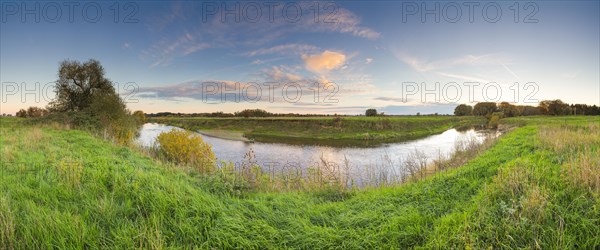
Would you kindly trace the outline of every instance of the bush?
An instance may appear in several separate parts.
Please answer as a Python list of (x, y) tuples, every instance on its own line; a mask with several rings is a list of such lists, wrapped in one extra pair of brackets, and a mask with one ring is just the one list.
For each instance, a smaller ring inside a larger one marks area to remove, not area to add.
[(143, 111), (139, 110), (135, 111), (133, 114), (134, 118), (135, 116), (136, 121), (139, 125), (143, 125), (147, 120), (145, 115)]
[(499, 121), (501, 118), (501, 116), (497, 114), (493, 114), (495, 115), (492, 115), (488, 123), (488, 128), (493, 129), (497, 129)]
[(129, 112), (126, 108), (125, 104), (121, 98), (115, 93), (98, 93), (92, 96), (92, 101), (89, 107), (79, 113), (89, 114), (94, 122), (93, 125), (98, 131), (102, 131), (105, 138), (111, 138), (117, 142), (122, 144), (126, 144), (131, 142), (135, 136), (139, 125), (134, 117)]
[(159, 151), (164, 157), (179, 164), (187, 165), (198, 168), (199, 172), (204, 173), (209, 173), (214, 171), (215, 169), (216, 158), (213, 152), (210, 144), (205, 143), (200, 135), (189, 131), (172, 129), (171, 131), (162, 133), (158, 136), (157, 140), (160, 146)]

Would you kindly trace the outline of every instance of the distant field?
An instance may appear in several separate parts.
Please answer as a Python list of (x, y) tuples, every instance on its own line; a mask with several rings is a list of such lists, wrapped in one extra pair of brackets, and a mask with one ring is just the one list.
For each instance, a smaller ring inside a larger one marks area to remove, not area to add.
[(533, 123), (504, 134), (490, 149), (461, 167), (442, 172), (425, 180), (393, 187), (358, 190), (339, 196), (327, 190), (275, 193), (249, 192), (235, 195), (230, 192), (230, 184), (220, 179), (189, 174), (171, 165), (156, 161), (135, 150), (107, 142), (81, 131), (64, 129), (56, 125), (30, 125), (14, 118), (0, 118), (0, 249), (133, 249), (182, 249), (197, 248), (220, 249), (292, 248), (389, 249), (424, 248), (433, 249), (537, 249), (598, 249), (600, 243), (600, 117), (537, 117), (519, 119), (520, 122)]
[(192, 131), (223, 130), (242, 132), (245, 137), (253, 140), (265, 142), (302, 143), (355, 145), (374, 144), (385, 142), (395, 142), (419, 138), (434, 134), (440, 133), (448, 129), (456, 127), (466, 127), (485, 124), (485, 118), (477, 117), (431, 116), (404, 116), (392, 117), (308, 117), (296, 118), (292, 117), (274, 118), (190, 118), (170, 117), (152, 118), (148, 121), (185, 128)]

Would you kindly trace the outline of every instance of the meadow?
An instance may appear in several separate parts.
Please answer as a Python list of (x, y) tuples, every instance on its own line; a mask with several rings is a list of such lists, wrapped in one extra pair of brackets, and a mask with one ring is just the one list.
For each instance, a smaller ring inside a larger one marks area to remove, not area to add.
[[(472, 116), (459, 117), (451, 116), (413, 116), (355, 117), (296, 117), (242, 118), (238, 117), (230, 118), (209, 118), (157, 117), (148, 119), (147, 121), (180, 127), (193, 131), (201, 131), (207, 134), (213, 134), (225, 137), (239, 137), (240, 133), (245, 138), (261, 142), (275, 142), (305, 144), (346, 145), (362, 146), (366, 143), (370, 145), (379, 143), (403, 141), (420, 138), (439, 133), (454, 127), (484, 126), (486, 122), (485, 118)], [(239, 135), (236, 136), (227, 136), (223, 131), (230, 131)]]
[(600, 245), (600, 117), (535, 117), (503, 119), (502, 124), (516, 124), (520, 126), (505, 134), (486, 150), (460, 167), (447, 169), (424, 179), (388, 187), (339, 192), (327, 189), (306, 191), (270, 192), (247, 190), (241, 193), (232, 191), (230, 184), (217, 176), (195, 174), (172, 164), (151, 158), (148, 154), (135, 148), (117, 145), (95, 137), (86, 132), (68, 129), (58, 124), (40, 125), (13, 118), (0, 118), (1, 173), (0, 178), (0, 249), (38, 249), (42, 248), (75, 249), (142, 249), (302, 248), (367, 249), (380, 248), (466, 248), (597, 249)]

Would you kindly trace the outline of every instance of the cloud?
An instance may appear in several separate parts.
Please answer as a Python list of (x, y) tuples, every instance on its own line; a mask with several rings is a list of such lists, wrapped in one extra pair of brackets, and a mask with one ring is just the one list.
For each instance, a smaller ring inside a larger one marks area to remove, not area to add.
[(178, 56), (186, 56), (205, 49), (213, 47), (208, 43), (202, 42), (197, 40), (196, 37), (188, 32), (186, 32), (179, 36), (178, 39), (171, 41), (164, 39), (154, 45), (150, 48), (143, 51), (142, 52), (143, 55), (154, 59), (154, 63), (150, 66), (152, 67), (169, 65), (174, 58)]
[(346, 56), (342, 53), (327, 50), (322, 53), (314, 55), (302, 55), (302, 59), (304, 60), (305, 65), (308, 70), (315, 72), (324, 72), (339, 68), (344, 64), (346, 60)]
[(436, 73), (442, 76), (454, 78), (463, 80), (468, 81), (475, 82), (486, 83), (493, 82), (486, 79), (481, 78), (477, 77), (462, 75), (458, 74), (446, 73), (442, 72), (438, 72)]
[(244, 55), (252, 57), (253, 56), (265, 55), (270, 54), (293, 55), (300, 55), (310, 53), (316, 53), (319, 49), (318, 47), (310, 45), (304, 44), (286, 44), (282, 45), (278, 45), (273, 47), (254, 50), (246, 53)]
[(502, 64), (503, 68), (518, 80), (521, 80), (519, 76), (505, 64)]
[(503, 58), (496, 54), (472, 55), (466, 55), (459, 57), (439, 60), (431, 61), (426, 60), (412, 56), (401, 53), (395, 53), (397, 58), (401, 61), (408, 65), (415, 70), (419, 72), (424, 72), (440, 70), (452, 68), (458, 66), (464, 65), (473, 66), (488, 66), (503, 65), (508, 64), (507, 59)]
[(293, 112), (301, 112), (309, 114), (334, 114), (332, 113), (341, 114), (346, 114), (351, 115), (364, 114), (365, 110), (371, 107), (367, 106), (343, 106), (328, 104), (315, 104), (309, 105), (299, 102), (292, 105), (280, 106), (270, 106), (269, 109), (282, 110), (280, 111), (286, 113)]
[(183, 55), (188, 55), (204, 49), (210, 48), (210, 45), (206, 43), (201, 43), (197, 44), (193, 44), (186, 46), (183, 50)]
[(286, 83), (291, 82), (295, 82), (303, 80), (303, 77), (297, 74), (289, 72), (291, 71), (289, 67), (281, 66), (273, 66), (270, 70), (266, 71), (266, 74), (268, 78), (273, 80), (277, 82), (284, 82)]
[(375, 60), (372, 58), (366, 58), (365, 61), (366, 64), (369, 64), (373, 62)]
[(457, 104), (449, 103), (431, 103), (433, 104), (411, 105), (392, 105), (379, 108), (378, 109), (379, 112), (385, 112), (386, 114), (403, 115), (413, 115), (419, 112), (421, 115), (438, 113), (439, 114), (452, 114)]
[(313, 28), (322, 29), (344, 33), (348, 33), (358, 37), (361, 37), (373, 40), (380, 38), (381, 34), (369, 28), (361, 26), (361, 19), (357, 15), (350, 11), (346, 9), (337, 7), (337, 11), (331, 19), (327, 18), (322, 22), (316, 23), (312, 20), (308, 19), (307, 20), (313, 23), (307, 26), (317, 26)]
[[(206, 81), (188, 81), (180, 83), (157, 87), (143, 87), (139, 89), (137, 97), (144, 98), (155, 98), (169, 100), (174, 100), (174, 98), (188, 98), (201, 100), (206, 97), (216, 98), (215, 96), (221, 97), (213, 94), (215, 92), (211, 86), (217, 85), (222, 88), (227, 90), (231, 89), (242, 88), (247, 85), (233, 81), (221, 80), (208, 80)], [(210, 95), (204, 95), (206, 90)], [(231, 92), (235, 94), (235, 91)]]
[(385, 101), (394, 102), (406, 102), (406, 101), (399, 97), (377, 97), (373, 99), (376, 100)]
[[(494, 82), (479, 75), (485, 75), (489, 76), (494, 71), (490, 69), (502, 69), (518, 80), (521, 78), (507, 65), (510, 65), (510, 60), (499, 54), (468, 55), (452, 58), (430, 61), (400, 53), (395, 52), (394, 55), (400, 60), (418, 72), (423, 73), (431, 73), (446, 77), (458, 79), (466, 81), (477, 82)], [(481, 74), (477, 75), (473, 75), (473, 72), (481, 72)]]
[[(220, 12), (225, 8), (218, 8), (219, 13), (216, 13), (200, 23), (196, 22), (202, 8), (199, 3), (191, 2), (177, 2), (171, 4), (171, 10), (152, 18), (148, 23), (150, 31), (158, 33), (162, 38), (153, 42), (151, 46), (142, 51), (142, 58), (151, 60), (152, 67), (170, 65), (174, 59), (182, 57), (210, 48), (227, 48), (235, 50), (258, 48), (282, 40), (291, 35), (311, 33), (344, 34), (349, 34), (356, 37), (371, 39), (378, 39), (380, 34), (372, 29), (362, 26), (360, 17), (346, 9), (336, 6), (337, 13), (331, 18), (327, 18), (324, 14), (321, 21), (315, 22), (314, 18), (308, 15), (302, 16), (299, 22), (291, 22), (285, 18), (281, 17), (270, 20), (265, 15), (257, 22), (236, 22), (233, 17), (222, 21)], [(247, 56), (253, 56), (271, 54), (293, 55), (314, 54), (320, 50), (314, 46), (305, 44), (284, 44), (273, 47), (253, 50), (243, 54)], [(285, 4), (279, 4), (274, 7), (274, 13), (282, 13)], [(300, 2), (302, 9), (307, 9), (314, 3)]]

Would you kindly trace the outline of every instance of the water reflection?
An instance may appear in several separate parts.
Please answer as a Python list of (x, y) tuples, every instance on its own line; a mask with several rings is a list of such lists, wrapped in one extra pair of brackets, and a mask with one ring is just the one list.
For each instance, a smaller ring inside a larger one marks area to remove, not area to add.
[[(357, 148), (308, 145), (293, 145), (277, 143), (246, 142), (229, 140), (206, 136), (202, 135), (204, 141), (211, 144), (214, 152), (219, 161), (225, 161), (240, 165), (245, 161), (244, 156), (251, 148), (255, 153), (255, 161), (267, 171), (280, 171), (285, 168), (296, 168), (305, 169), (316, 164), (321, 164), (325, 161), (334, 166), (345, 166), (345, 162), (349, 163), (350, 176), (361, 176), (375, 167), (387, 165), (398, 166), (412, 154), (418, 151), (430, 159), (434, 159), (441, 155), (447, 155), (453, 152), (457, 142), (472, 140), (481, 141), (485, 138), (488, 131), (470, 129), (462, 131), (451, 129), (440, 134), (431, 136), (421, 139), (398, 143), (391, 143), (369, 148)], [(148, 123), (143, 126), (137, 141), (140, 145), (151, 146), (161, 132), (168, 131), (176, 127), (152, 123)]]

